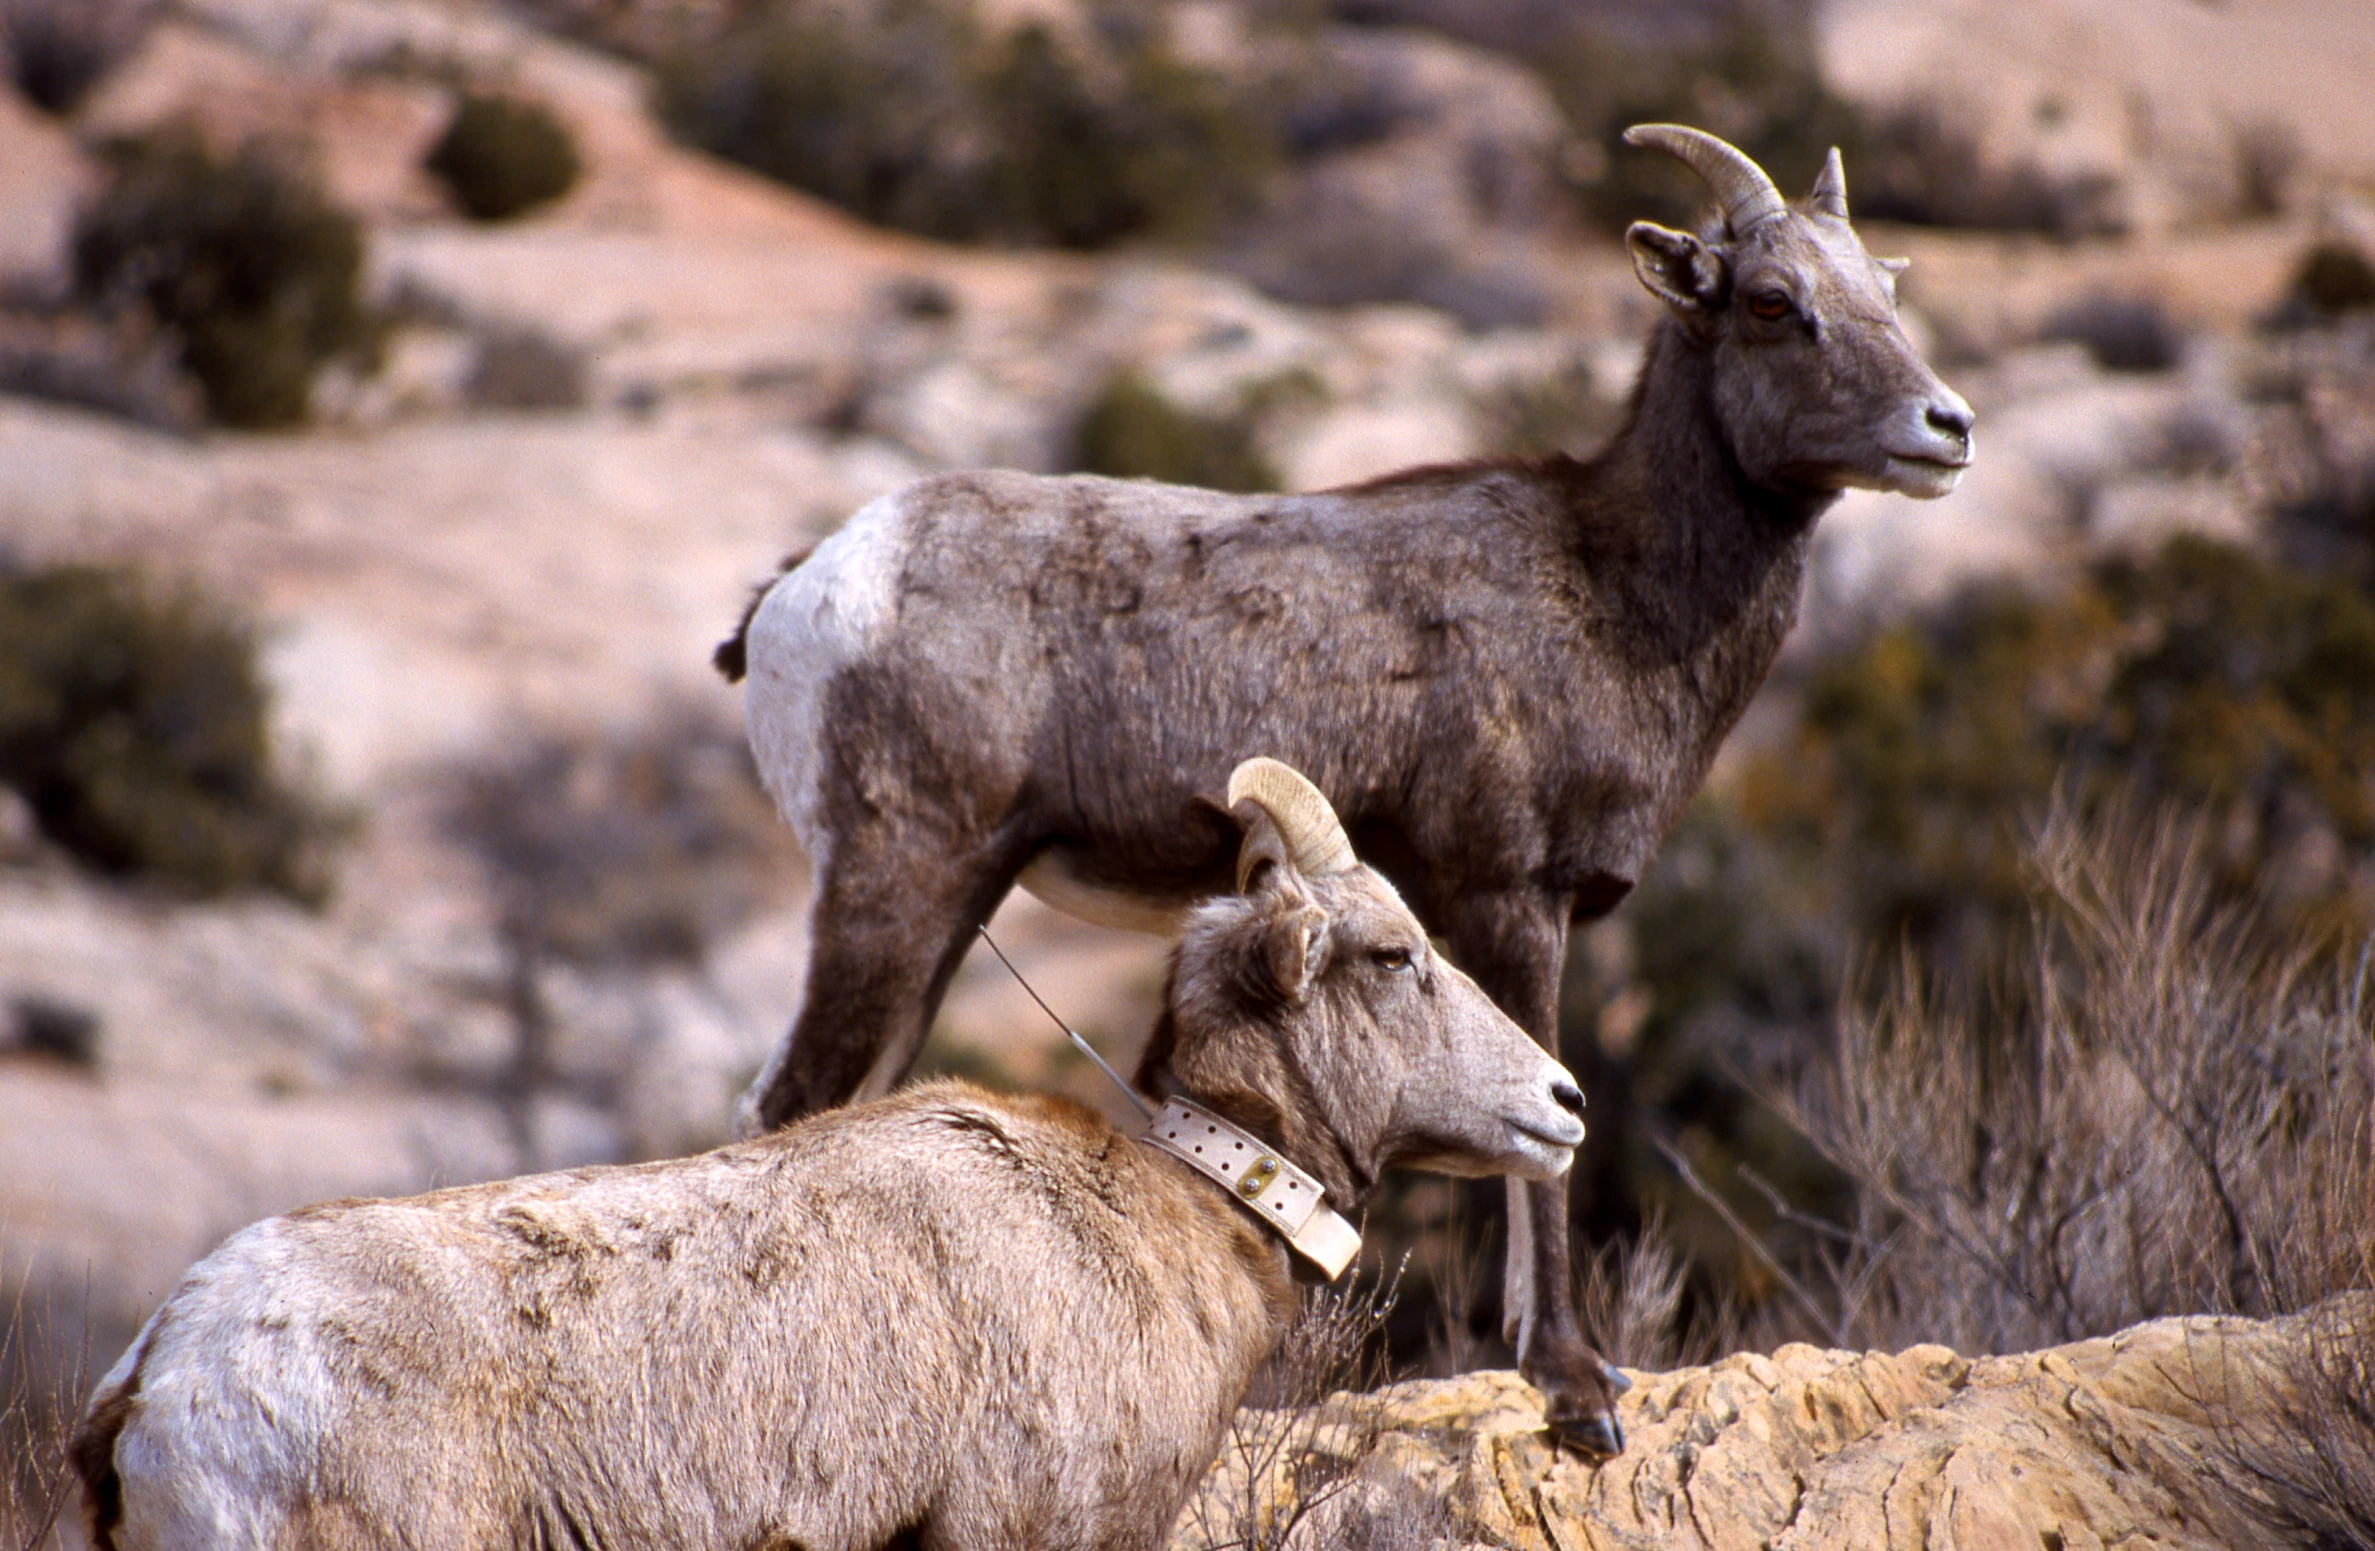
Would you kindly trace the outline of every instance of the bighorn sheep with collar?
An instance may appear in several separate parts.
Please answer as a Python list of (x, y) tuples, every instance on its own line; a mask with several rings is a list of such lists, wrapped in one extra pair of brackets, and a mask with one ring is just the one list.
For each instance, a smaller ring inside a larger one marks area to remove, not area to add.
[(1298, 1309), (1289, 1247), (1336, 1274), (1359, 1242), (1337, 1209), (1356, 1209), (1386, 1166), (1554, 1178), (1584, 1134), (1573, 1080), (1431, 946), (1388, 882), (1358, 862), (1323, 796), (1283, 765), (1255, 759), (1235, 772), (1228, 796), (1246, 823), (1237, 890), (1188, 914), (1139, 1086), (1169, 1099), (1141, 1141), (1066, 1099), (998, 1097), (956, 1082), (928, 1084), (687, 1160), (547, 1175), (400, 1200), (332, 1202), (247, 1228), (195, 1267), (100, 1386), (73, 1446), (100, 1547), (800, 1547), (1155, 1547), (1217, 1451), (1229, 1416)]
[[(1462, 966), (1546, 1048), (1555, 1048), (1557, 990), (1569, 926), (1610, 912), (1631, 890), (1770, 667), (1795, 614), (1815, 518), (1851, 485), (1937, 498), (1970, 462), (1972, 411), (1921, 360), (1895, 318), (1895, 261), (1872, 258), (1851, 228), (1838, 152), (1795, 207), (1745, 154), (1697, 130), (1651, 124), (1625, 138), (1681, 158), (1711, 185), (1722, 213), (1700, 236), (1638, 222), (1626, 237), (1641, 282), (1664, 303), (1623, 428), (1599, 455), (1428, 467), (1316, 495), (1237, 496), (1141, 483), (989, 473), (931, 477), (872, 504), (771, 585), (717, 658), (730, 679), (747, 672), (749, 733), (764, 777), (815, 862), (812, 948), (803, 1003), (788, 1037), (743, 1103), (746, 1131), (883, 1088), (907, 1070), (972, 933), (1014, 883), (1087, 918), (1160, 928), (1225, 869), (1231, 832), (1209, 796), (1243, 751), (1269, 748), (1308, 773)], [(1582, 1338), (1572, 1298), (1564, 1185), (1513, 1184), (1505, 1322), (1524, 1374), (1544, 1389), (1558, 1434), (1597, 1455), (1621, 1449), (1608, 1373)]]

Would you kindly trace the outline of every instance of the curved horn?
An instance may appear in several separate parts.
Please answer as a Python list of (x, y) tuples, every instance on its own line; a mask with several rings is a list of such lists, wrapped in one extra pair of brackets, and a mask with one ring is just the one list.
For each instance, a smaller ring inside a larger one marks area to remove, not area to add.
[(1843, 166), (1839, 150), (1834, 146), (1829, 151), (1827, 158), (1810, 194), (1810, 204), (1817, 213), (1845, 222), (1850, 219), (1844, 180)]
[(1667, 124), (1647, 124), (1630, 127), (1622, 136), (1629, 145), (1665, 151), (1687, 164), (1709, 184), (1722, 208), (1727, 229), (1735, 238), (1785, 211), (1785, 203), (1772, 181), (1748, 156), (1722, 140), (1690, 127)]
[(1249, 800), (1269, 816), (1296, 870), (1308, 876), (1342, 872), (1359, 865), (1344, 830), (1328, 799), (1304, 776), (1276, 759), (1257, 757), (1241, 762), (1232, 773), (1227, 795), (1230, 808)]

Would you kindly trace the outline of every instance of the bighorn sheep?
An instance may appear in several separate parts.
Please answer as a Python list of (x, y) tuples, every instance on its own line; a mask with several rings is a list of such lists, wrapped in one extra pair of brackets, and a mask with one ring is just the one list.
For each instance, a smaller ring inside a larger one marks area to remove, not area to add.
[(1357, 862), (1323, 796), (1283, 765), (1255, 759), (1231, 779), (1232, 808), (1246, 819), (1237, 890), (1188, 916), (1139, 1086), (1171, 1097), (1141, 1144), (1070, 1100), (997, 1097), (957, 1082), (931, 1083), (691, 1159), (553, 1174), (399, 1200), (330, 1202), (247, 1228), (193, 1269), (100, 1386), (73, 1445), (96, 1546), (519, 1547), (1155, 1547), (1217, 1451), (1228, 1418), (1297, 1310), (1289, 1243), (1337, 1271), (1359, 1241), (1332, 1206), (1357, 1207), (1388, 1165), (1554, 1178), (1582, 1139), (1582, 1096), (1566, 1072), (1430, 946), (1416, 918), (1380, 876)]
[[(1681, 158), (1714, 189), (1722, 214), (1700, 237), (1639, 222), (1626, 237), (1641, 282), (1664, 303), (1623, 428), (1599, 455), (1419, 468), (1350, 488), (1292, 496), (1237, 496), (1113, 480), (984, 473), (930, 477), (868, 506), (765, 590), (717, 660), (729, 679), (746, 672), (749, 733), (763, 776), (815, 862), (812, 953), (797, 1021), (743, 1103), (746, 1130), (880, 1089), (907, 1069), (973, 932), (1014, 883), (1089, 919), (1158, 926), (1226, 866), (1228, 828), (1208, 798), (1242, 752), (1268, 748), (1309, 774), (1458, 962), (1546, 1048), (1556, 1046), (1556, 995), (1569, 925), (1605, 915), (1631, 890), (1770, 666), (1794, 618), (1814, 519), (1849, 485), (1935, 498), (1952, 489), (1971, 457), (1971, 409), (1923, 364), (1895, 318), (1895, 261), (1873, 259), (1851, 228), (1838, 152), (1796, 207), (1737, 149), (1693, 129), (1651, 124), (1625, 138)], [(1595, 1454), (1621, 1449), (1606, 1371), (1581, 1337), (1572, 1299), (1563, 1185), (1513, 1185), (1505, 1320), (1523, 1372), (1544, 1390), (1559, 1435)]]

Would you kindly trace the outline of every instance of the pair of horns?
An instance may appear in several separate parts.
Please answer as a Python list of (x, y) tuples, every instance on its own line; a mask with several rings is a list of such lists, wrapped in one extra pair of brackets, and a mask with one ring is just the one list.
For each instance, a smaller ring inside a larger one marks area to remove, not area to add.
[(1329, 800), (1306, 777), (1278, 760), (1257, 756), (1240, 763), (1232, 773), (1227, 792), (1228, 807), (1234, 812), (1240, 803), (1251, 803), (1267, 818), (1282, 847), (1284, 856), (1265, 857), (1261, 846), (1248, 846), (1240, 856), (1237, 887), (1242, 892), (1255, 865), (1263, 859), (1285, 860), (1306, 877), (1347, 871), (1358, 864), (1345, 831)]
[[(1736, 238), (1786, 211), (1785, 201), (1767, 174), (1745, 154), (1719, 138), (1682, 125), (1647, 124), (1630, 127), (1623, 137), (1630, 146), (1666, 151), (1689, 166), (1711, 187), (1721, 205), (1727, 230)], [(1808, 201), (1816, 213), (1844, 222), (1849, 219), (1842, 161), (1836, 146), (1830, 151)]]

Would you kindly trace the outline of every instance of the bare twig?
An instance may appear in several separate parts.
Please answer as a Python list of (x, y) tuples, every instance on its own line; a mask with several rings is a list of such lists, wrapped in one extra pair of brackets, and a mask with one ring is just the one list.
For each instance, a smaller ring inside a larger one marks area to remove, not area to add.
[(1834, 1329), (1830, 1315), (1792, 1272), (1779, 1261), (1756, 1233), (1740, 1220), (1727, 1201), (1705, 1184), (1686, 1158), (1663, 1136), (1652, 1138), (1660, 1152), (1676, 1170), (1688, 1188), (1713, 1210), (1736, 1236), (1741, 1244), (1771, 1272), (1817, 1329)]

